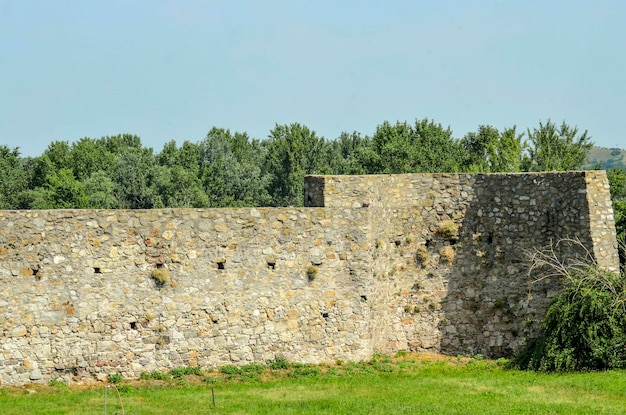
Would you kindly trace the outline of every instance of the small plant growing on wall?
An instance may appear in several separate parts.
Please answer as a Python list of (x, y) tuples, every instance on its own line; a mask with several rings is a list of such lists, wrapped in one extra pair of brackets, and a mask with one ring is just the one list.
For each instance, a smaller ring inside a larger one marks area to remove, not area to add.
[(458, 236), (458, 226), (453, 220), (447, 220), (440, 223), (438, 231), (441, 236), (447, 239), (456, 239)]
[(420, 265), (423, 267), (427, 266), (429, 259), (429, 253), (426, 247), (424, 246), (420, 246), (419, 248), (418, 246), (415, 256), (415, 260), (416, 264)]
[(453, 263), (455, 259), (455, 251), (453, 247), (448, 245), (449, 246), (445, 246), (441, 249), (440, 254), (441, 258), (448, 263)]
[(503, 309), (508, 306), (508, 303), (506, 298), (498, 298), (500, 299), (496, 299), (493, 305), (493, 308), (494, 310)]
[(167, 268), (162, 267), (160, 268), (156, 268), (151, 271), (151, 278), (155, 280), (156, 284), (161, 287), (162, 286), (171, 280), (170, 274)]
[(317, 266), (310, 264), (309, 263), (306, 267), (306, 275), (309, 282), (314, 281), (317, 277), (319, 270)]

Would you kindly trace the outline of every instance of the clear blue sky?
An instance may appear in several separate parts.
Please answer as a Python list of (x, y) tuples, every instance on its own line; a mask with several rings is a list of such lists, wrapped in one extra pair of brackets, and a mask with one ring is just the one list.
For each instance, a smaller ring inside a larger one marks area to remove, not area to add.
[(474, 0), (379, 0), (255, 0), (0, 0), (0, 144), (19, 148), (24, 156), (40, 155), (51, 142), (126, 133), (139, 134), (144, 145), (160, 151), (167, 140), (200, 142), (212, 126), (247, 132), (253, 137), (265, 138), (276, 123), (300, 122), (330, 140), (344, 131), (357, 131), (370, 136), (380, 122), (429, 118), (450, 127), (458, 138), (484, 124), (525, 129), (549, 118), (587, 129), (598, 146), (626, 148), (626, 134), (622, 123), (626, 118), (626, 1)]

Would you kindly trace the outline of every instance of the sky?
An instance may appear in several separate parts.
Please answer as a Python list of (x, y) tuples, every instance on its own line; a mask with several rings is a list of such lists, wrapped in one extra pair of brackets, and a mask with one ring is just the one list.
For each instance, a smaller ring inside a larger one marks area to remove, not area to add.
[(622, 0), (513, 0), (509, 1), (485, 0), (262, 0), (0, 0), (0, 144), (19, 149), (23, 156), (40, 156), (52, 141), (69, 141), (126, 133), (139, 135), (143, 145), (160, 152), (167, 141), (199, 143), (213, 126), (248, 133), (251, 137), (265, 139), (276, 124), (302, 123), (327, 139), (334, 139), (344, 131), (372, 135), (380, 123), (429, 119), (451, 128), (457, 139), (487, 123), (501, 129), (515, 125), (523, 132), (548, 120), (566, 123), (588, 131), (597, 146), (626, 148), (626, 133), (621, 123), (626, 116), (626, 2)]

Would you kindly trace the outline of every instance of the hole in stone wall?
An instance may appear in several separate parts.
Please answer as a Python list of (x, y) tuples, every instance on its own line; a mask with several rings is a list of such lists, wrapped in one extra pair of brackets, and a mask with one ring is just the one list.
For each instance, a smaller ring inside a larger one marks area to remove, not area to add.
[(362, 301), (367, 301), (367, 296), (365, 295), (360, 295), (361, 302)]
[(402, 242), (399, 240), (395, 240), (394, 243), (396, 247), (400, 247), (400, 246)]
[(38, 272), (39, 272), (39, 268), (37, 267), (35, 268), (31, 268), (32, 274), (32, 275), (37, 276)]
[(275, 268), (276, 263), (268, 261), (267, 264), (268, 268), (272, 269), (273, 271)]
[(321, 314), (323, 318), (328, 318), (329, 316), (329, 312), (327, 311), (322, 311)]
[(364, 202), (362, 204), (363, 209), (364, 208), (368, 208), (370, 205), (370, 203)]
[(429, 239), (425, 241), (425, 247), (428, 247), (426, 248), (433, 246), (433, 240), (431, 239)]
[(217, 269), (220, 270), (224, 270), (225, 268), (225, 263), (223, 262), (217, 262)]
[(97, 274), (101, 274), (102, 272), (100, 267), (94, 267), (94, 273)]
[(130, 329), (136, 330), (137, 328), (137, 323), (135, 322), (130, 322)]
[(156, 267), (157, 269), (164, 268), (164, 264), (162, 263), (156, 263)]
[(489, 232), (487, 236), (487, 242), (488, 244), (492, 244), (493, 242), (493, 233), (491, 232)]

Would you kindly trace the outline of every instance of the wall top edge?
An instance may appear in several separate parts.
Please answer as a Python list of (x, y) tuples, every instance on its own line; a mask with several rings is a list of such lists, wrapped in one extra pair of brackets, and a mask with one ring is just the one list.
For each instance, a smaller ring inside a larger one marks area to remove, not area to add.
[(452, 177), (456, 176), (461, 177), (492, 176), (526, 176), (564, 175), (585, 176), (593, 176), (599, 174), (601, 175), (606, 174), (606, 170), (573, 170), (569, 171), (554, 171), (532, 172), (507, 172), (485, 173), (414, 173), (392, 174), (376, 174), (354, 175), (306, 175), (305, 178), (324, 178), (347, 177), (430, 177)]
[(235, 207), (213, 208), (165, 208), (143, 209), (51, 209), (17, 210), (18, 209), (6, 210), (0, 209), (0, 216), (7, 214), (29, 213), (33, 215), (41, 214), (41, 215), (69, 213), (116, 213), (123, 214), (128, 213), (132, 214), (145, 213), (153, 213), (166, 214), (169, 212), (174, 212), (186, 214), (197, 213), (224, 212), (224, 211), (239, 212), (247, 212), (256, 211), (261, 213), (272, 212), (311, 212), (312, 209), (323, 209), (314, 207), (291, 207)]

